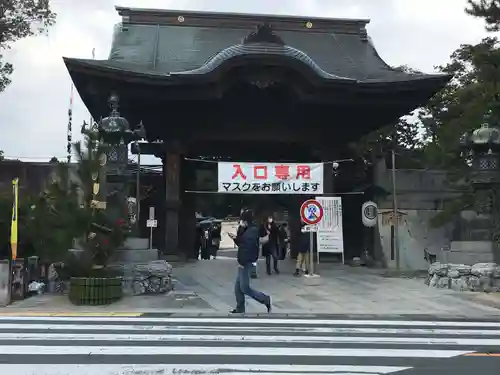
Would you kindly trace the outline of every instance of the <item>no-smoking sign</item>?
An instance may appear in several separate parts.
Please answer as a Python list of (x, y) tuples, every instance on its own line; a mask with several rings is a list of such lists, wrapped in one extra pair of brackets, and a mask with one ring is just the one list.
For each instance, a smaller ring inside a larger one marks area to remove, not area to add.
[(324, 211), (323, 213), (323, 208), (319, 202), (313, 199), (305, 201), (301, 206), (300, 211), (301, 218), (307, 225), (315, 225), (319, 223), (323, 217)]

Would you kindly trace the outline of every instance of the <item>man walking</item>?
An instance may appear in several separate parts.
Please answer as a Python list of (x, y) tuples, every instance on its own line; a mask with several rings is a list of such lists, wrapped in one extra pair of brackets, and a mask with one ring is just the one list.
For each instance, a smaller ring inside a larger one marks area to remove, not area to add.
[[(242, 213), (248, 210), (247, 208), (242, 208), (240, 211), (240, 221), (239, 225), (237, 229), (236, 238), (238, 238), (243, 234), (246, 229), (242, 222), (241, 217)], [(257, 261), (256, 261), (252, 263), (253, 266), (251, 271), (250, 276), (253, 280), (257, 278)], [(229, 236), (234, 240), (236, 239), (233, 236)]]
[(271, 312), (271, 297), (250, 287), (250, 276), (254, 267), (253, 265), (257, 260), (259, 256), (259, 244), (264, 241), (259, 237), (259, 231), (254, 222), (253, 212), (247, 209), (242, 212), (241, 217), (242, 230), (238, 231), (238, 235), (233, 238), (238, 248), (237, 254), (238, 268), (238, 272), (235, 286), (236, 308), (230, 312), (235, 313), (245, 313), (245, 295), (249, 296), (260, 303), (265, 305), (268, 312)]

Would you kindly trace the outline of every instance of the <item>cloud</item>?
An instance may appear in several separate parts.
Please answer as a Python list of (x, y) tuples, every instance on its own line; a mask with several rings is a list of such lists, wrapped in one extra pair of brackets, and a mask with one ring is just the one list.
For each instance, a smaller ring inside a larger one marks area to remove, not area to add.
[[(3, 137), (0, 146), (7, 156), (29, 156), (49, 159), (53, 155), (65, 157), (67, 114), (71, 82), (62, 61), (62, 56), (90, 58), (95, 47), (97, 59), (106, 58), (109, 51), (114, 24), (120, 21), (114, 9), (114, 0), (89, 0), (82, 2), (71, 0), (51, 0), (59, 16), (56, 26), (45, 36), (19, 41), (7, 55), (8, 59), (15, 64), (13, 83), (0, 97), (0, 122)], [(383, 58), (391, 65), (405, 64), (424, 71), (431, 71), (435, 65), (445, 63), (450, 53), (462, 43), (474, 43), (486, 35), (481, 21), (466, 15), (464, 11), (466, 0), (427, 0), (413, 1), (391, 0), (287, 0), (273, 1), (265, 0), (243, 1), (215, 0), (211, 1), (195, 0), (168, 1), (164, 0), (123, 0), (118, 5), (145, 8), (171, 8), (176, 9), (257, 13), (267, 13), (346, 18), (370, 18), (369, 33)], [(74, 136), (78, 135), (81, 124), (89, 115), (75, 92), (73, 124)]]

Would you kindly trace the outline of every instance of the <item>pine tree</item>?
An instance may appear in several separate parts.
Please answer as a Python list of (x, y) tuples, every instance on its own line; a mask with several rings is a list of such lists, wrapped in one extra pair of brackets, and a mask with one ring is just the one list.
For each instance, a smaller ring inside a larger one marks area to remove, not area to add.
[(56, 15), (51, 9), (50, 0), (0, 0), (0, 93), (11, 83), (10, 76), (13, 72), (14, 68), (12, 64), (4, 60), (3, 52), (11, 47), (14, 42), (24, 38), (46, 32), (48, 28), (55, 23)]
[(470, 7), (466, 8), (466, 12), (471, 15), (477, 17), (484, 18), (486, 25), (486, 29), (489, 31), (500, 31), (500, 0), (468, 0), (468, 6)]

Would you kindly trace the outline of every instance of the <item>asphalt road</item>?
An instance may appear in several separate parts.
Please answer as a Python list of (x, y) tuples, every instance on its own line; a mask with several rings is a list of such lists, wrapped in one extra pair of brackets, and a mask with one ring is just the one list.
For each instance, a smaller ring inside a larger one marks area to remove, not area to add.
[(202, 374), (246, 375), (333, 374), (376, 374), (433, 375), (440, 374), (469, 375), (480, 371), (481, 375), (498, 375), (500, 367), (500, 346), (500, 322), (371, 320), (353, 320), (326, 318), (275, 318), (265, 317), (27, 317), (0, 316), (0, 373), (22, 375), (133, 375)]

